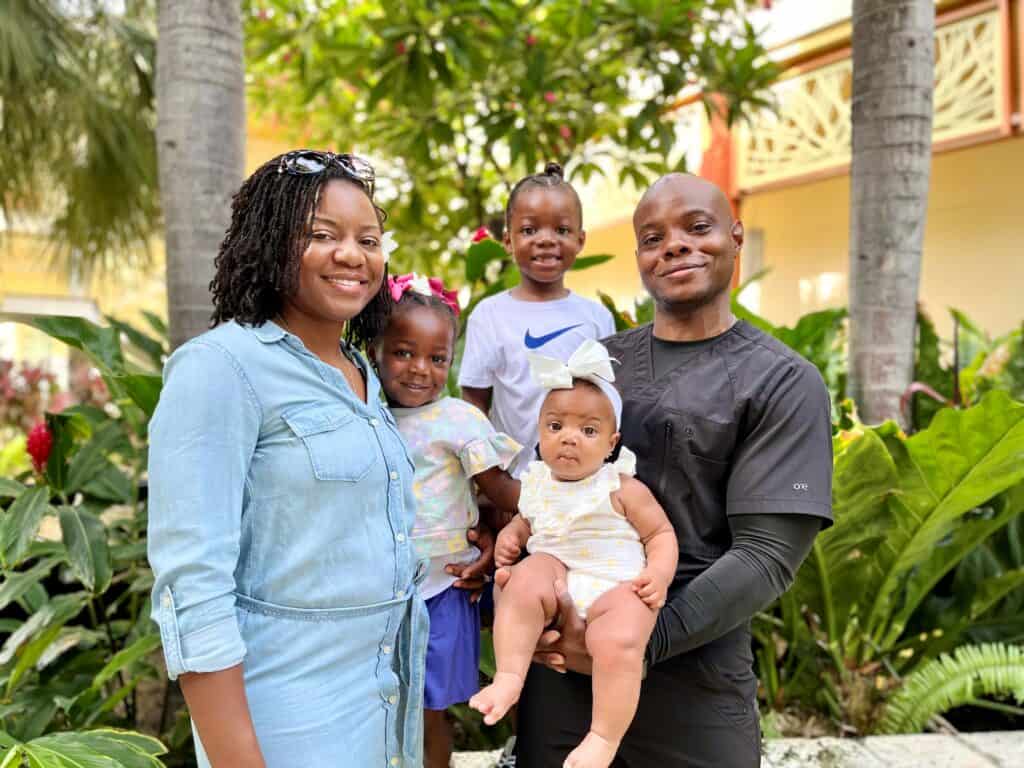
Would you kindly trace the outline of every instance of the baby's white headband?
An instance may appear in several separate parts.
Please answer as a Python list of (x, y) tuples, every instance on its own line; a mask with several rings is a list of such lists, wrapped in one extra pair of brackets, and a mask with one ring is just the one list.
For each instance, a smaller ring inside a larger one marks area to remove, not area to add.
[(615, 377), (608, 351), (601, 343), (591, 339), (586, 339), (569, 358), (567, 362), (530, 352), (526, 353), (534, 380), (544, 389), (572, 389), (574, 379), (582, 379), (597, 385), (611, 402), (615, 416), (617, 430), (621, 424), (622, 402), (621, 397), (613, 385)]

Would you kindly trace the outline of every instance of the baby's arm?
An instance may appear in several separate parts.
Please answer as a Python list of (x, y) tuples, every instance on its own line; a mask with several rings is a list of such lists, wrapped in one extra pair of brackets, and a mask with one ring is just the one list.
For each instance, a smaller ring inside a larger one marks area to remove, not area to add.
[(624, 514), (637, 531), (645, 548), (647, 565), (633, 581), (634, 590), (649, 607), (657, 609), (663, 606), (667, 597), (667, 591), (675, 575), (679, 551), (675, 532), (663, 509), (648, 488), (641, 482), (629, 476), (622, 476), (620, 490), (616, 493)]
[(530, 524), (518, 513), (498, 534), (495, 552), (495, 561), (498, 566), (509, 566), (516, 563), (531, 534)]

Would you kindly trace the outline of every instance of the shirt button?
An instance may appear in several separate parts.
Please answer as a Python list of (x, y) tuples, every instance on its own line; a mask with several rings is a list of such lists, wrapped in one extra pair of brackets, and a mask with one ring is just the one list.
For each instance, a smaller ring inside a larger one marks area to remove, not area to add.
[(397, 696), (391, 694), (388, 698), (388, 703), (393, 705), (397, 703)]
[(390, 760), (390, 765), (394, 766), (398, 766), (400, 763), (400, 759), (397, 757), (392, 757)]
[(385, 654), (390, 654), (392, 649), (391, 645), (386, 644), (382, 646), (382, 652)]
[(169, 594), (165, 594), (162, 599), (162, 604), (163, 602), (164, 607), (170, 608), (172, 604), (172, 600)]
[(403, 590), (398, 590), (395, 596), (399, 599), (403, 599), (405, 596), (405, 591)]
[(398, 480), (399, 478), (399, 474), (397, 471), (393, 470), (390, 473), (390, 479), (393, 480)]
[(395, 537), (396, 541), (400, 543), (405, 541), (406, 536), (402, 533), (398, 533)]
[(379, 425), (379, 421), (375, 418), (371, 418), (370, 421), (371, 426), (376, 427)]

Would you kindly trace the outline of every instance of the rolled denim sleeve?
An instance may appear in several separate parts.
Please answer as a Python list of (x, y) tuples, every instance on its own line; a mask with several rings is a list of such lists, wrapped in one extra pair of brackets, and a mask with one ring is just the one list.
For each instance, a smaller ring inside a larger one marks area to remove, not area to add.
[(149, 494), (148, 555), (155, 579), (152, 596), (152, 618), (159, 625), (169, 677), (173, 679), (185, 672), (213, 672), (240, 664), (246, 652), (236, 617), (234, 591), (248, 470), (258, 438), (262, 416), (256, 395), (235, 358), (223, 347), (206, 341), (192, 341), (175, 352), (165, 366), (162, 395), (149, 427)]

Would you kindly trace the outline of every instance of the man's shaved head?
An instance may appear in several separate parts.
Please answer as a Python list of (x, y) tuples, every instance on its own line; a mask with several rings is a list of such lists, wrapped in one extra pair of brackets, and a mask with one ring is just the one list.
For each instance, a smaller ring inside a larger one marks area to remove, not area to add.
[(731, 224), (733, 220), (732, 208), (724, 192), (713, 182), (691, 173), (673, 172), (660, 177), (644, 192), (634, 212), (633, 220), (634, 228), (637, 227), (638, 218), (647, 202), (665, 192), (678, 190), (687, 196), (705, 200), (720, 215)]

